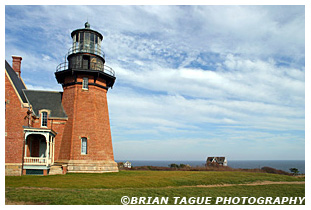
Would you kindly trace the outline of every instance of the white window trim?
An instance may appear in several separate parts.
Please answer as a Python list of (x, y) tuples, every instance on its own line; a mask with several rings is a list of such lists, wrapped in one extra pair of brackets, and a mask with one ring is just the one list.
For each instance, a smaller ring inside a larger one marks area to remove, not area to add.
[[(88, 140), (86, 137), (82, 137), (81, 140), (81, 154), (84, 155), (88, 154), (87, 144)], [(85, 142), (86, 146), (85, 144), (85, 150), (84, 152), (83, 141), (84, 139), (86, 143)]]
[[(41, 111), (41, 127), (47, 127), (48, 121), (48, 112), (47, 111), (43, 111), (42, 113)], [(44, 120), (43, 122), (44, 118), (44, 112), (46, 115), (46, 125), (43, 125), (43, 124)]]

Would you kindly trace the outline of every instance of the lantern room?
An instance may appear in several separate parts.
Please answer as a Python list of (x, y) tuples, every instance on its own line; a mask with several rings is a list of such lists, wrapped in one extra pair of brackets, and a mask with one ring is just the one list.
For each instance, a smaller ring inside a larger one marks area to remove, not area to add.
[[(57, 80), (60, 84), (64, 85), (68, 85), (64, 78), (75, 75), (75, 78), (79, 74), (90, 75), (97, 78), (102, 76), (106, 82), (107, 88), (111, 87), (114, 83), (115, 79), (115, 73), (113, 69), (105, 65), (105, 54), (101, 47), (103, 36), (102, 34), (90, 28), (90, 25), (87, 21), (85, 24), (85, 28), (77, 29), (71, 32), (72, 45), (65, 57), (65, 61), (57, 66), (55, 74)], [(77, 84), (76, 78), (74, 82), (69, 84)]]
[(73, 42), (72, 49), (72, 53), (82, 52), (85, 53), (90, 53), (98, 55), (104, 57), (104, 53), (101, 49), (101, 44), (103, 37), (100, 33), (91, 29), (90, 30), (90, 25), (87, 21), (85, 24), (85, 28), (84, 29), (80, 29), (74, 30), (71, 34), (71, 35)]

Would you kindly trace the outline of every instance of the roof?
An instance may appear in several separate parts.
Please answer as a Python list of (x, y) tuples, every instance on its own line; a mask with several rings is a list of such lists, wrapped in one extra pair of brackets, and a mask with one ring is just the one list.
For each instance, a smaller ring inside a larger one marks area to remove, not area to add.
[(209, 157), (208, 156), (207, 161), (211, 161), (215, 158), (213, 157)]
[(224, 162), (226, 158), (224, 157), (208, 157), (207, 160), (207, 162), (210, 162), (214, 160), (219, 163), (220, 163)]
[(13, 83), (13, 84), (23, 103), (27, 103), (27, 101), (23, 93), (23, 89), (27, 89), (26, 88), (20, 77), (17, 74), (12, 68), (6, 60), (5, 61), (5, 67), (6, 71), (8, 74), (10, 78)]
[(77, 29), (71, 32), (71, 37), (73, 37), (77, 32), (86, 31), (92, 32), (97, 34), (97, 36), (99, 36), (102, 41), (103, 39), (103, 35), (97, 31), (93, 30), (90, 28), (90, 24), (88, 22), (88, 26), (87, 23), (85, 23), (85, 28)]
[(39, 116), (39, 110), (45, 109), (50, 110), (50, 116), (48, 117), (63, 118), (67, 118), (67, 116), (63, 108), (62, 103), (62, 92), (52, 91), (31, 90), (23, 90), (25, 96), (28, 102), (28, 103), (32, 105), (32, 108), (36, 116)]

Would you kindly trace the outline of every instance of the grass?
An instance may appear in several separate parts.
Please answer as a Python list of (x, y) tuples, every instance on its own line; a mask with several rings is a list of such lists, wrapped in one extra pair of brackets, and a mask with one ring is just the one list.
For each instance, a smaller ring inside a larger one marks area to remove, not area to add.
[(81, 189), (94, 188), (108, 189), (125, 188), (138, 188), (155, 187), (178, 186), (185, 186), (225, 184), (238, 184), (249, 183), (259, 181), (304, 181), (304, 178), (299, 178), (291, 176), (263, 173), (220, 171), (221, 172), (215, 171), (121, 171), (117, 173), (91, 174), (72, 174), (48, 176), (34, 176), (6, 177), (6, 187), (37, 187)]
[(6, 200), (13, 202), (20, 202), (36, 204), (120, 204), (121, 196), (170, 197), (170, 202), (173, 202), (173, 197), (179, 196), (182, 197), (186, 196), (205, 197), (213, 197), (212, 202), (214, 202), (216, 197), (223, 197), (227, 196), (234, 197), (259, 197), (263, 196), (278, 197), (304, 197), (304, 192), (305, 188), (303, 184), (280, 184), (253, 186), (201, 187), (197, 187), (197, 185), (213, 185), (236, 184), (242, 184), (265, 181), (284, 182), (291, 182), (304, 181), (303, 177), (298, 178), (290, 176), (264, 173), (259, 173), (228, 171), (121, 171), (117, 173), (93, 174), (74, 174), (47, 176), (34, 176), (6, 177)]

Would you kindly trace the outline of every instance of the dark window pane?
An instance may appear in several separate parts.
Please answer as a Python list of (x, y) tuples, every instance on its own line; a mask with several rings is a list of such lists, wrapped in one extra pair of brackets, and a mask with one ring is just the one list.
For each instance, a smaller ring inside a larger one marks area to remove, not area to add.
[(47, 112), (42, 112), (42, 117), (41, 124), (42, 122), (41, 126), (45, 126), (43, 127), (47, 126)]
[(90, 38), (91, 42), (94, 42), (94, 34), (92, 32)]
[(83, 32), (80, 32), (80, 42), (81, 44), (84, 40), (84, 37), (83, 34), (84, 36)]

